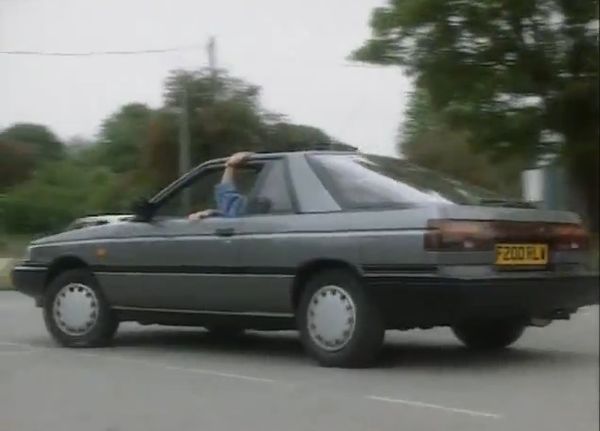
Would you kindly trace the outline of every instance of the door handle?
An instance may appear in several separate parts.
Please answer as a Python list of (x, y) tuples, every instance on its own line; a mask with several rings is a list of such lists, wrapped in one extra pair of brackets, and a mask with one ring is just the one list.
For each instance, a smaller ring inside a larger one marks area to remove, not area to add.
[(228, 228), (218, 228), (215, 230), (215, 234), (219, 236), (225, 236), (225, 237), (229, 236), (233, 236), (235, 232), (234, 228), (230, 227), (226, 227)]

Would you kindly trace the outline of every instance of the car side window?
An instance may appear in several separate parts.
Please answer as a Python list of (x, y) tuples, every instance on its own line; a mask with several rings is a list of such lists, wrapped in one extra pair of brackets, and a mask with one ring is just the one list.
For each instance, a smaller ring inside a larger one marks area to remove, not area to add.
[[(214, 188), (221, 180), (224, 168), (213, 168), (201, 174), (191, 183), (186, 186), (181, 188), (168, 197), (166, 202), (161, 205), (156, 214), (157, 217), (180, 218), (187, 217), (190, 213), (203, 210), (216, 208), (216, 203), (214, 199), (215, 193)], [(244, 195), (248, 195), (252, 189), (255, 183), (260, 169), (252, 167), (238, 169), (236, 172), (235, 181), (237, 190)]]
[(256, 190), (250, 200), (248, 207), (248, 214), (282, 214), (294, 212), (291, 198), (289, 192), (285, 172), (285, 166), (283, 160), (276, 160), (266, 164), (264, 175), (259, 179)]

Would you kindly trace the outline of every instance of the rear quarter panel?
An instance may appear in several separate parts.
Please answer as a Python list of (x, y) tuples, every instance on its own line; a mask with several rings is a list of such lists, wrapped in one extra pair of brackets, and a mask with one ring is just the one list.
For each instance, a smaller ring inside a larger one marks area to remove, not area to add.
[(351, 214), (355, 231), (353, 235), (358, 243), (360, 260), (361, 264), (366, 271), (385, 271), (389, 270), (400, 271), (410, 271), (423, 269), (435, 265), (436, 254), (425, 251), (423, 242), (428, 220), (439, 217), (438, 209), (434, 206), (423, 207), (400, 210), (370, 211), (360, 212)]
[(351, 212), (341, 212), (257, 217), (252, 221), (250, 217), (244, 224), (244, 230), (240, 236), (245, 258), (244, 266), (266, 266), (276, 268), (296, 268), (307, 262), (317, 259), (333, 259), (345, 261), (359, 268), (363, 265), (376, 264), (413, 264), (434, 263), (432, 255), (423, 250), (423, 235), (429, 218), (434, 218), (437, 214), (435, 207), (426, 207), (403, 210)]
[(434, 264), (433, 255), (423, 250), (423, 235), (427, 219), (436, 215), (436, 209), (432, 207), (396, 211), (340, 212), (313, 214), (250, 217), (246, 219), (243, 230), (238, 238), (241, 250), (242, 267), (257, 273), (249, 282), (256, 285), (252, 290), (256, 296), (251, 302), (254, 308), (280, 312), (290, 311), (292, 290), (296, 272), (316, 261), (330, 260), (343, 262), (352, 266), (360, 273), (367, 271), (411, 270)]

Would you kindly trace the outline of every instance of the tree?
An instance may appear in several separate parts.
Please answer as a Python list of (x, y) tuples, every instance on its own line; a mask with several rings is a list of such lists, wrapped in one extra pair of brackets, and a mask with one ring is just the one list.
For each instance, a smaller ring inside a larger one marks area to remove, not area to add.
[(88, 138), (83, 136), (75, 135), (66, 140), (65, 143), (66, 157), (73, 157), (77, 158), (84, 154), (93, 147), (97, 144), (95, 139)]
[(0, 212), (2, 216), (2, 223), (8, 232), (19, 233), (48, 233), (64, 227), (78, 217), (92, 213), (97, 213), (104, 210), (112, 204), (112, 197), (109, 190), (114, 190), (114, 175), (107, 169), (99, 167), (92, 169), (69, 160), (63, 160), (54, 162), (48, 162), (37, 170), (31, 179), (12, 188), (9, 193), (4, 196), (1, 202)]
[(199, 71), (174, 71), (166, 81), (165, 90), (165, 109), (179, 113), (185, 92), (191, 137), (192, 163), (196, 164), (214, 157), (222, 157), (239, 150), (259, 150), (266, 134), (264, 121), (265, 117), (259, 102), (259, 88), (243, 81), (229, 76), (226, 72), (220, 71), (216, 74), (209, 70), (204, 69)]
[(280, 149), (297, 150), (309, 147), (326, 146), (337, 142), (320, 129), (310, 126), (293, 124), (285, 122), (277, 122), (268, 126), (265, 149), (271, 149), (275, 150)]
[(12, 142), (16, 144), (27, 148), (33, 152), (34, 156), (37, 161), (52, 160), (56, 160), (60, 158), (64, 155), (64, 146), (52, 131), (45, 126), (31, 123), (17, 123), (7, 128), (0, 133), (0, 140)]
[(159, 188), (165, 186), (178, 177), (178, 155), (179, 151), (178, 134), (178, 120), (175, 114), (168, 111), (164, 110), (159, 112), (154, 116), (149, 125), (149, 140), (143, 160), (143, 178), (142, 182), (148, 185), (149, 189)]
[(140, 155), (143, 151), (148, 139), (148, 128), (153, 112), (147, 105), (136, 103), (131, 103), (121, 107), (118, 111), (110, 116), (102, 123), (96, 150), (99, 163), (110, 167), (114, 172), (121, 173), (136, 169), (140, 162)]
[(0, 191), (7, 189), (27, 179), (30, 175), (35, 165), (33, 150), (27, 147), (13, 142), (0, 139)]
[[(205, 69), (196, 72), (179, 70), (172, 73), (165, 83), (165, 111), (179, 114), (185, 91), (191, 135), (192, 162), (196, 164), (211, 158), (227, 156), (233, 152), (242, 150), (255, 151), (283, 151), (336, 142), (320, 129), (290, 123), (284, 120), (283, 116), (268, 112), (260, 106), (260, 87), (230, 76), (223, 70), (216, 72)], [(163, 128), (166, 120), (163, 115)], [(169, 128), (173, 129), (173, 122)]]
[(24, 135), (27, 142), (54, 142), (52, 133), (46, 133), (46, 141), (40, 139), (34, 140), (19, 126), (10, 130), (9, 138), (0, 137), (0, 189), (4, 183), (12, 185), (0, 202), (0, 217), (10, 232), (39, 233), (61, 228), (75, 218), (90, 213), (129, 211), (131, 203), (136, 197), (148, 196), (177, 178), (179, 171), (179, 139), (182, 99), (185, 89), (191, 141), (191, 161), (193, 165), (240, 150), (258, 151), (268, 149), (272, 151), (301, 148), (325, 142), (341, 145), (316, 128), (288, 123), (279, 115), (267, 112), (260, 105), (258, 87), (232, 77), (222, 70), (215, 74), (206, 71), (174, 71), (165, 82), (164, 105), (156, 110), (139, 103), (125, 104), (103, 122), (96, 142), (88, 142), (80, 138), (72, 140), (62, 160), (56, 161), (51, 157), (29, 169), (27, 156), (30, 149), (33, 157), (38, 148), (53, 148), (46, 144), (35, 146), (21, 143)]
[(49, 160), (56, 160), (64, 156), (64, 146), (53, 133), (45, 126), (29, 123), (17, 123), (0, 132), (0, 190), (9, 188), (30, 177), (37, 165)]
[(521, 171), (526, 168), (526, 162), (521, 158), (516, 156), (499, 160), (492, 159), (489, 154), (474, 151), (469, 144), (469, 132), (452, 127), (439, 112), (434, 111), (428, 93), (422, 89), (412, 92), (405, 116), (398, 148), (406, 158), (420, 165), (449, 175), (454, 178), (498, 192), (506, 196), (517, 198), (520, 194), (520, 181)]
[(468, 131), (470, 142), (477, 148), (502, 157), (517, 154), (533, 163), (540, 155), (559, 154), (569, 170), (575, 184), (585, 192), (590, 221), (598, 222), (599, 125), (598, 48), (598, 0), (543, 0), (531, 1), (509, 0), (390, 0), (388, 6), (375, 9), (371, 18), (372, 38), (353, 54), (354, 59), (373, 63), (402, 66), (415, 77), (417, 87), (426, 89), (431, 96), (433, 106), (451, 122)]

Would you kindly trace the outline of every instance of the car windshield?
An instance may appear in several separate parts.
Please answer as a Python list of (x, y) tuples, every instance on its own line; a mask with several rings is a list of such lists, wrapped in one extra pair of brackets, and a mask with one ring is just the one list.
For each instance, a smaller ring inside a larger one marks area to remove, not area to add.
[(460, 182), (400, 159), (371, 155), (323, 155), (308, 155), (314, 170), (339, 204), (346, 209), (391, 208), (413, 207), (419, 205), (431, 203), (473, 205), (488, 201), (505, 201), (502, 197), (487, 190)]

